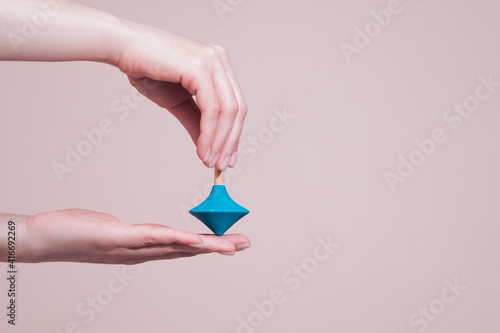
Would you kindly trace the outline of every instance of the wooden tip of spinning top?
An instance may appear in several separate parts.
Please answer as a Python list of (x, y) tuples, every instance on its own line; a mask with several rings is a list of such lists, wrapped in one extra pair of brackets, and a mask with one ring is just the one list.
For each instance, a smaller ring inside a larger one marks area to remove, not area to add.
[(224, 172), (219, 170), (216, 168), (214, 168), (214, 185), (225, 185), (224, 182)]

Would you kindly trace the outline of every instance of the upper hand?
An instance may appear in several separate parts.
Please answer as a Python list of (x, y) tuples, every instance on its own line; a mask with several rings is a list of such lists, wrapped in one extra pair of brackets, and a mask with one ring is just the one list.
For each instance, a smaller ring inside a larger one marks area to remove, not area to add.
[[(197, 154), (207, 167), (216, 167), (223, 171), (229, 166), (235, 167), (238, 145), (247, 109), (240, 87), (233, 72), (227, 53), (220, 47), (199, 42), (158, 29), (130, 23), (130, 32), (120, 53), (117, 67), (129, 76), (129, 80), (136, 89), (158, 105), (169, 110), (186, 128), (197, 147)], [(192, 97), (196, 96), (196, 102)]]

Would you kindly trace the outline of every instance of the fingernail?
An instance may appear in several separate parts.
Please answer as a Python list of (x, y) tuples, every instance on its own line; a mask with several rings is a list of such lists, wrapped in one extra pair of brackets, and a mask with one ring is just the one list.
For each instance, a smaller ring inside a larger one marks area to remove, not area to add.
[(209, 165), (210, 168), (213, 168), (217, 162), (219, 158), (219, 155), (221, 154), (216, 154), (215, 156)]
[(245, 249), (251, 247), (251, 244), (249, 243), (244, 243), (236, 245), (236, 247), (235, 247), (237, 251), (240, 251)]
[(204, 162), (206, 163), (207, 162), (209, 157), (210, 157), (211, 149), (211, 148), (210, 146), (209, 149), (208, 149), (204, 158), (203, 161)]
[(232, 169), (235, 165), (237, 160), (237, 151), (236, 151), (232, 154), (229, 164), (229, 165)]
[(235, 252), (219, 252), (220, 254), (225, 255), (231, 256), (235, 254)]
[(227, 156), (224, 160), (220, 167), (220, 171), (225, 171), (227, 168), (229, 164), (231, 157), (232, 156)]

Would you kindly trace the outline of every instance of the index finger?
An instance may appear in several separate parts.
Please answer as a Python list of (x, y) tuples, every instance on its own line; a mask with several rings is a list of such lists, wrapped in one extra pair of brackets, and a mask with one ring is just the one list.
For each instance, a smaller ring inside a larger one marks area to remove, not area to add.
[(188, 245), (201, 248), (203, 245), (203, 240), (201, 236), (197, 234), (188, 231), (169, 228), (163, 225), (157, 224), (137, 224), (133, 225), (129, 225), (119, 236), (117, 241), (120, 246), (131, 248), (158, 245), (181, 244)]

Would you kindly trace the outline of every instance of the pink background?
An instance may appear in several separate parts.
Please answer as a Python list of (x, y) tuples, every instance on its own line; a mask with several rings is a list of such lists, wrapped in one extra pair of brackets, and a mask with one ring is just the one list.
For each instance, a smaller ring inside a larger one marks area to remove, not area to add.
[[(252, 212), (229, 231), (248, 234), (254, 247), (233, 257), (214, 255), (134, 266), (113, 266), (61, 263), (19, 265), (18, 327), (7, 326), (3, 309), (0, 330), (24, 332), (215, 332), (353, 332), (409, 333), (418, 332), (491, 333), (500, 331), (500, 223), (500, 86), (455, 130), (443, 118), (445, 111), (473, 94), (481, 76), (500, 82), (500, 6), (495, 1), (401, 0), (402, 10), (348, 63), (339, 46), (343, 42), (353, 44), (356, 26), (362, 28), (374, 20), (370, 12), (387, 8), (388, 1), (231, 1), (233, 10), (218, 16), (212, 1), (80, 1), (124, 17), (225, 47), (230, 54), (250, 109), (242, 139), (240, 163), (227, 185), (231, 196)], [(0, 99), (1, 211), (31, 214), (62, 208), (83, 208), (112, 213), (128, 223), (157, 223), (197, 232), (207, 232), (204, 226), (181, 213), (197, 203), (196, 195), (211, 181), (210, 172), (197, 159), (188, 135), (170, 114), (148, 101), (139, 102), (122, 121), (112, 110), (111, 103), (132, 91), (125, 77), (111, 66), (89, 63), (0, 63)], [(81, 130), (96, 128), (102, 118), (111, 118), (116, 129), (60, 183), (51, 168), (52, 161), (64, 162), (66, 145), (74, 148), (84, 137)], [(383, 174), (397, 171), (400, 155), (407, 159), (417, 148), (414, 141), (429, 138), (434, 128), (441, 128), (448, 138), (392, 192)], [(76, 312), (81, 304), (95, 296), (108, 303), (88, 322)], [(134, 278), (122, 291), (109, 298), (108, 283), (123, 269)], [(317, 237), (341, 245), (330, 254), (317, 250)], [(296, 116), (277, 130), (273, 110)], [(6, 303), (7, 282), (1, 279), (1, 309)], [(455, 282), (467, 289), (451, 291), (447, 285)], [(281, 304), (269, 306), (273, 289)], [(260, 151), (251, 145), (256, 136)], [(303, 272), (291, 271), (296, 264)]]

